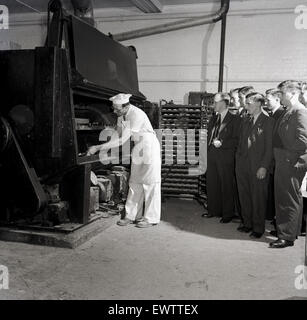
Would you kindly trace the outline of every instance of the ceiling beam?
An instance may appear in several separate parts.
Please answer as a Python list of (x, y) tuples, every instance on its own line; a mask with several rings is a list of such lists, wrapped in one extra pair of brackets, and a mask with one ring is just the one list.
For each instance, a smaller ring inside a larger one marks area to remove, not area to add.
[(26, 3), (23, 1), (19, 0), (15, 0), (16, 2), (28, 8), (29, 9), (30, 9), (38, 13), (40, 13), (42, 12), (38, 10), (32, 6), (27, 3)]
[(158, 13), (162, 12), (163, 5), (161, 4), (159, 0), (130, 0), (135, 6), (143, 12), (146, 13)]

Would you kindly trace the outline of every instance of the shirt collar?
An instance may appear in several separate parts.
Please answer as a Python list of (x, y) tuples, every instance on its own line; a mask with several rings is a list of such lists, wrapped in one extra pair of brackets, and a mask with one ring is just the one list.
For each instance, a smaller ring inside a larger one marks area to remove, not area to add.
[(272, 114), (276, 114), (274, 113), (279, 109), (281, 108), (279, 107), (276, 108), (272, 110)]

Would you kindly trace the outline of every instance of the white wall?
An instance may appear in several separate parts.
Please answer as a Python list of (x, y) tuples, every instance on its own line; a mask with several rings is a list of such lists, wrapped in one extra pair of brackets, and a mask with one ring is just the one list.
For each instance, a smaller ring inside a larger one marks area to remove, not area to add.
[(21, 45), (22, 49), (31, 49), (37, 46), (43, 45), (46, 37), (46, 26), (45, 22), (46, 20), (45, 15), (35, 14), (31, 14), (27, 15), (9, 15), (9, 30), (0, 29), (0, 41), (10, 41)]
[[(281, 81), (287, 79), (298, 79), (307, 80), (307, 30), (296, 30), (294, 24), (296, 16), (294, 9), (297, 5), (302, 4), (302, 0), (249, 0), (247, 1), (231, 1), (231, 6), (227, 21), (227, 31), (224, 74), (225, 78), (224, 90), (250, 84), (260, 91), (273, 87)], [(170, 32), (122, 42), (126, 45), (133, 45), (137, 48), (140, 89), (150, 101), (159, 101), (160, 99), (173, 100), (177, 103), (187, 102), (187, 95), (189, 91), (204, 91), (215, 92), (217, 88), (220, 38), (220, 31), (221, 23), (219, 23)], [(117, 33), (160, 24), (184, 18), (197, 16), (218, 10), (219, 4), (204, 4), (189, 6), (174, 6), (164, 7), (163, 14), (141, 15), (135, 10), (120, 9), (111, 15), (107, 10), (95, 12), (96, 22), (98, 28), (105, 33)], [(0, 37), (6, 36), (10, 40), (21, 44), (23, 48), (31, 48), (37, 45), (42, 45), (45, 38), (45, 28), (42, 24), (44, 18), (40, 16), (36, 23), (31, 17), (26, 18), (15, 16), (8, 33), (0, 30)]]

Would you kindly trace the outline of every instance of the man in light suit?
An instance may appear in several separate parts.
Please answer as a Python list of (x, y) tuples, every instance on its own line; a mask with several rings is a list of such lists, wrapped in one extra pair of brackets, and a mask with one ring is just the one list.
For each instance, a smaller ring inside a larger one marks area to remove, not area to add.
[(207, 171), (206, 176), (208, 208), (208, 213), (202, 216), (209, 218), (214, 216), (221, 217), (220, 223), (229, 223), (234, 216), (234, 168), (235, 152), (238, 141), (239, 122), (240, 118), (236, 115), (231, 114), (228, 109), (230, 101), (230, 96), (226, 93), (217, 93), (214, 98), (214, 107), (216, 114), (210, 120), (208, 127), (208, 136)]
[(241, 213), (243, 218), (243, 226), (238, 227), (238, 231), (247, 233), (251, 231), (250, 238), (260, 238), (263, 234), (265, 230), (265, 217), (267, 204), (268, 188), (268, 171), (270, 167), (272, 159), (272, 135), (274, 120), (269, 117), (262, 112), (262, 107), (265, 103), (265, 99), (263, 95), (259, 93), (251, 93), (246, 96), (246, 109), (251, 118), (244, 121), (240, 133), (238, 149), (236, 155), (236, 172), (241, 209)]
[(291, 80), (287, 80), (279, 84), (278, 88), (282, 93), (282, 104), (287, 107), (287, 111), (280, 120), (277, 130), (280, 140), (280, 146), (274, 148), (275, 168), (274, 182), (277, 232), (278, 239), (270, 244), (270, 248), (283, 248), (294, 245), (295, 240), (300, 233), (302, 218), (303, 202), (302, 195), (300, 190), (307, 166), (307, 108), (300, 102), (301, 86), (299, 82)]

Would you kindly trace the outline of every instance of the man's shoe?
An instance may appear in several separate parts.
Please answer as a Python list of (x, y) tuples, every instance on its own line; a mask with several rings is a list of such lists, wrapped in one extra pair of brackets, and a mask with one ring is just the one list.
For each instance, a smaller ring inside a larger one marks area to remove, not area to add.
[(269, 246), (271, 248), (284, 248), (289, 246), (293, 246), (295, 242), (281, 239), (279, 239), (275, 241), (270, 243)]
[(252, 232), (249, 236), (252, 238), (257, 239), (261, 238), (263, 234), (264, 233)]
[(243, 226), (239, 227), (236, 229), (241, 232), (248, 233), (253, 229)]
[(109, 218), (110, 217), (110, 213), (107, 211), (103, 211), (101, 214), (102, 218)]
[(118, 221), (117, 220), (117, 225), (122, 226), (126, 226), (130, 224), (133, 224), (133, 221), (127, 218), (123, 218), (125, 219), (122, 219)]
[(232, 217), (230, 218), (222, 218), (220, 221), (220, 223), (227, 223), (231, 222), (233, 218)]
[(157, 223), (149, 223), (149, 222), (145, 220), (141, 220), (143, 221), (140, 221), (136, 223), (136, 227), (141, 228), (145, 228), (157, 225)]
[(202, 214), (202, 217), (205, 218), (210, 218), (215, 217), (211, 214), (209, 213), (206, 213)]
[(277, 237), (277, 231), (276, 230), (272, 230), (271, 232), (270, 230), (270, 235), (275, 236), (273, 237)]
[(242, 223), (242, 219), (239, 217), (235, 216), (232, 220), (232, 222), (236, 223), (240, 223), (241, 224)]

